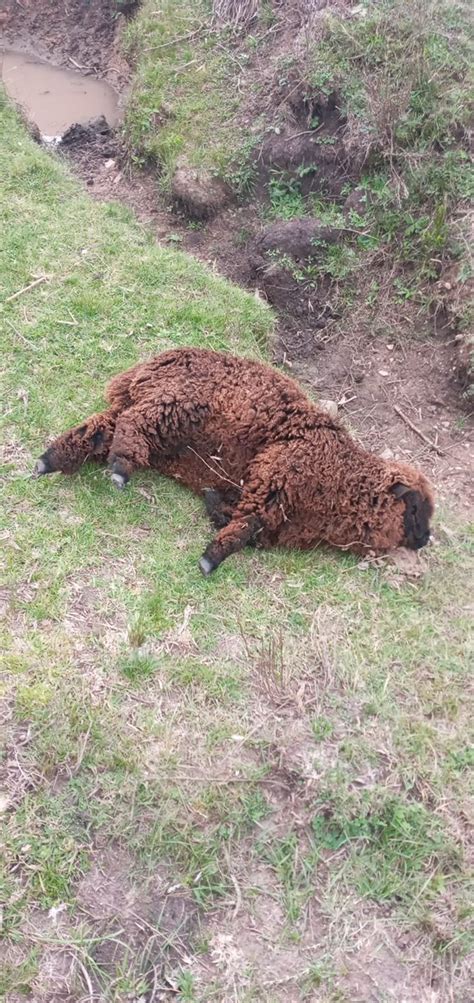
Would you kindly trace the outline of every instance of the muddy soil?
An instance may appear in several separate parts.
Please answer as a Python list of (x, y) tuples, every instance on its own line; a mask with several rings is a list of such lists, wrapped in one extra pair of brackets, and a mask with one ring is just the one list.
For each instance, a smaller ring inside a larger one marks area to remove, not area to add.
[(85, 72), (107, 77), (113, 83), (125, 83), (128, 77), (128, 67), (118, 51), (122, 19), (117, 17), (117, 4), (113, 0), (22, 0), (0, 0), (0, 30), (3, 47), (34, 54), (41, 60), (50, 61), (57, 66), (72, 66)]
[[(369, 448), (418, 464), (433, 480), (442, 499), (453, 499), (459, 509), (474, 508), (472, 421), (462, 399), (458, 377), (459, 365), (455, 332), (447, 325), (428, 341), (423, 339), (414, 316), (410, 336), (395, 339), (387, 317), (387, 331), (375, 336), (366, 319), (358, 321), (356, 304), (353, 331), (342, 336), (336, 331), (336, 320), (325, 307), (324, 289), (310, 295), (305, 287), (289, 281), (284, 270), (259, 269), (255, 255), (268, 238), (259, 219), (259, 199), (264, 187), (258, 185), (254, 204), (225, 206), (212, 218), (190, 226), (187, 217), (160, 196), (157, 173), (132, 171), (117, 133), (86, 129), (65, 145), (59, 154), (67, 158), (94, 198), (126, 202), (155, 232), (157, 239), (195, 255), (225, 276), (271, 301), (277, 312), (278, 321), (272, 357), (318, 397), (336, 401), (342, 416)], [(129, 69), (119, 49), (124, 22), (112, 0), (59, 0), (8, 0), (0, 22), (0, 46), (37, 54), (40, 58), (104, 77), (126, 96)], [(327, 176), (336, 192), (355, 168), (348, 163), (339, 139), (341, 124), (328, 97), (327, 105), (316, 109), (324, 130), (338, 142), (322, 149)], [(271, 149), (259, 150), (259, 168), (263, 173), (278, 154), (299, 162), (316, 158), (313, 137), (271, 136)], [(289, 82), (292, 120), (286, 130), (304, 129), (314, 112)], [(268, 101), (275, 97), (269, 82)]]

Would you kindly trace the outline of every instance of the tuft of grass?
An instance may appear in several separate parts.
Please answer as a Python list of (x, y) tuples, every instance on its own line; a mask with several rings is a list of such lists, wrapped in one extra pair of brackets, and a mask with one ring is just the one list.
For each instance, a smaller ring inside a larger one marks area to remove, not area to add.
[(345, 880), (353, 883), (359, 894), (381, 902), (388, 900), (414, 906), (421, 889), (427, 897), (443, 885), (445, 875), (460, 869), (460, 862), (454, 845), (447, 837), (441, 819), (428, 812), (423, 805), (410, 802), (400, 797), (384, 796), (374, 790), (369, 797), (362, 797), (352, 812), (348, 811), (350, 802), (345, 802), (341, 811), (327, 803), (319, 809), (313, 820), (312, 827), (316, 846), (331, 851), (347, 848), (349, 852), (348, 862), (344, 864)]
[[(353, 164), (357, 182), (343, 191), (346, 196), (357, 186), (361, 207), (347, 216), (351, 229), (361, 234), (345, 240), (353, 253), (352, 267), (343, 274), (332, 270), (332, 261), (321, 262), (318, 273), (358, 282), (362, 297), (366, 274), (386, 264), (393, 276), (380, 299), (380, 308), (387, 310), (387, 296), (394, 304), (411, 301), (426, 314), (436, 313), (437, 291), (432, 287), (450, 263), (458, 261), (460, 277), (466, 260), (465, 221), (474, 190), (474, 180), (468, 146), (470, 67), (470, 27), (468, 6), (462, 0), (428, 4), (415, 0), (384, 0), (380, 3), (370, 1), (358, 15), (348, 20), (332, 14), (326, 18), (324, 37), (312, 49), (309, 61), (307, 88), (314, 94), (336, 94), (341, 116), (345, 118), (344, 141), (348, 162)], [(334, 307), (342, 306), (337, 288), (332, 296)], [(373, 311), (379, 296), (373, 296), (367, 306)], [(330, 215), (332, 203), (328, 198), (323, 212)]]
[(157, 668), (156, 659), (151, 656), (144, 655), (136, 652), (132, 652), (121, 661), (119, 667), (124, 676), (131, 682), (138, 683), (148, 678), (154, 674)]
[(281, 888), (283, 902), (288, 923), (291, 927), (295, 927), (305, 906), (311, 897), (317, 858), (313, 852), (302, 852), (298, 838), (293, 831), (287, 835), (261, 844), (261, 854), (274, 872)]
[(125, 135), (134, 158), (141, 162), (154, 162), (159, 165), (162, 185), (166, 186), (179, 159), (184, 159), (194, 166), (221, 172), (233, 160), (236, 149), (236, 137), (230, 121), (239, 101), (232, 86), (233, 67), (218, 33), (212, 30), (209, 20), (209, 8), (205, 0), (199, 0), (191, 7), (183, 0), (164, 0), (158, 15), (153, 0), (144, 0), (134, 20), (130, 22), (124, 34), (125, 49), (135, 68), (134, 83), (125, 118)]

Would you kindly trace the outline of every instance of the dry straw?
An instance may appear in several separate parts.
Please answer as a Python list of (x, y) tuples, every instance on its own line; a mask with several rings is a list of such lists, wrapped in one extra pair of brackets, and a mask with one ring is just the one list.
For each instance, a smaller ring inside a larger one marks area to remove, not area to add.
[(259, 0), (214, 0), (214, 11), (215, 17), (220, 25), (241, 29), (247, 27), (257, 15), (259, 6)]

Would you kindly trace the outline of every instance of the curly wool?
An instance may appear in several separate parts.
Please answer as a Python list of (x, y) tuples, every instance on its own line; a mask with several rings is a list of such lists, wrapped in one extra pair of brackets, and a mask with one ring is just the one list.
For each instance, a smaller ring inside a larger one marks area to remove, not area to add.
[(50, 470), (75, 471), (87, 458), (108, 459), (115, 477), (127, 480), (135, 469), (152, 468), (183, 483), (197, 494), (213, 488), (233, 514), (214, 539), (212, 561), (217, 563), (254, 537), (260, 547), (282, 546), (308, 549), (323, 541), (359, 553), (384, 553), (405, 542), (405, 503), (395, 490), (398, 484), (424, 498), (430, 514), (434, 503), (429, 483), (422, 474), (404, 463), (388, 462), (362, 448), (335, 419), (309, 400), (295, 381), (260, 362), (202, 349), (185, 348), (168, 351), (113, 378), (107, 389), (108, 410), (91, 418), (55, 441), (42, 457)]

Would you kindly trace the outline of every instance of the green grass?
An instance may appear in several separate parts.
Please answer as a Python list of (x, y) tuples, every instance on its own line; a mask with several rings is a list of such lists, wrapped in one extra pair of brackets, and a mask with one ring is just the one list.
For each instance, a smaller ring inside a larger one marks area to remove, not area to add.
[(159, 163), (162, 183), (165, 187), (179, 159), (183, 158), (194, 166), (220, 171), (229, 165), (239, 145), (232, 128), (231, 118), (239, 103), (234, 87), (235, 67), (222, 44), (221, 36), (209, 30), (209, 6), (206, 0), (199, 0), (191, 6), (184, 0), (164, 0), (158, 12), (153, 0), (145, 0), (126, 32), (125, 48), (136, 69), (132, 94), (127, 108), (125, 130), (127, 141), (135, 157), (140, 161)]
[(344, 101), (344, 107), (354, 129), (358, 128), (383, 156), (396, 156), (402, 149), (412, 154), (427, 152), (435, 143), (448, 150), (469, 122), (469, 111), (464, 92), (469, 81), (470, 59), (470, 25), (468, 5), (461, 0), (454, 2), (423, 3), (418, 0), (384, 0), (377, 2), (370, 0), (365, 6), (365, 16), (344, 20), (328, 13), (325, 38), (313, 50), (312, 84), (328, 94), (336, 85)]
[(288, 220), (300, 217), (305, 215), (307, 210), (305, 201), (302, 194), (299, 179), (294, 177), (290, 174), (283, 172), (276, 172), (270, 180), (268, 187), (270, 204), (269, 217), (276, 219), (284, 219)]
[[(79, 999), (89, 992), (87, 981), (110, 1002), (150, 992), (164, 962), (179, 1000), (222, 1001), (229, 982), (230, 946), (241, 952), (234, 998), (275, 1003), (288, 997), (288, 985), (268, 961), (268, 938), (291, 964), (291, 990), (308, 1000), (315, 988), (326, 1003), (343, 998), (348, 967), (341, 955), (360, 934), (360, 906), (378, 932), (381, 908), (409, 943), (421, 943), (448, 994), (469, 985), (463, 959), (471, 944), (467, 858), (472, 709), (468, 702), (470, 625), (469, 532), (447, 509), (440, 520), (451, 530), (426, 557), (426, 572), (417, 583), (392, 582), (388, 568), (358, 568), (355, 558), (334, 552), (243, 554), (228, 561), (209, 582), (199, 575), (196, 562), (210, 535), (200, 501), (173, 483), (145, 474), (135, 476), (128, 492), (116, 493), (102, 469), (89, 467), (74, 477), (31, 480), (28, 472), (47, 439), (101, 405), (106, 378), (141, 358), (172, 345), (204, 345), (264, 356), (273, 321), (268, 309), (177, 251), (160, 248), (123, 208), (89, 202), (58, 162), (32, 143), (8, 107), (1, 105), (1, 221), (3, 233), (0, 304), (4, 454), (1, 534), (5, 557), (2, 698), (6, 711), (2, 848), (5, 951), (2, 989), (7, 999), (39, 992), (51, 952), (74, 960), (73, 985)], [(201, 927), (177, 919), (157, 920), (173, 894), (181, 898), (190, 916), (197, 908)], [(96, 865), (101, 876), (94, 891), (109, 918), (99, 920), (84, 888)], [(127, 903), (134, 888), (139, 926), (148, 940), (137, 947)], [(310, 909), (318, 909), (317, 940), (307, 922)], [(47, 911), (65, 905), (57, 927)], [(241, 925), (255, 929), (240, 940)]]
[[(328, 254), (314, 267), (313, 281), (326, 275), (347, 280), (357, 291), (358, 300), (367, 298), (368, 313), (392, 311), (396, 314), (398, 304), (410, 302), (427, 317), (437, 313), (439, 293), (434, 284), (449, 266), (456, 277), (456, 291), (449, 306), (461, 327), (467, 318), (465, 285), (472, 272), (466, 249), (466, 223), (474, 182), (468, 147), (468, 131), (470, 115), (472, 31), (468, 5), (462, 1), (424, 4), (418, 1), (385, 0), (366, 4), (363, 16), (346, 19), (328, 13), (323, 39), (313, 46), (306, 69), (309, 92), (315, 96), (337, 93), (340, 112), (347, 118), (344, 134), (349, 161), (353, 160), (356, 180), (346, 185), (343, 196), (355, 188), (365, 193), (365, 202), (347, 218), (353, 233), (346, 242), (353, 252), (352, 264), (345, 275), (334, 274)], [(385, 265), (391, 272), (391, 282), (382, 282), (383, 292), (367, 289), (366, 275), (379, 273)], [(320, 200), (315, 213), (327, 219), (333, 211), (332, 199)], [(333, 292), (333, 306), (345, 309), (339, 286)]]
[[(144, 0), (124, 33), (124, 49), (133, 68), (133, 85), (125, 116), (124, 135), (132, 159), (139, 164), (153, 164), (158, 169), (160, 189), (167, 193), (175, 169), (181, 163), (224, 177), (235, 193), (244, 198), (252, 193), (258, 175), (253, 154), (262, 137), (262, 129), (253, 125), (251, 130), (237, 120), (243, 104), (240, 77), (252, 61), (259, 46), (258, 38), (244, 36), (235, 48), (235, 35), (216, 25), (212, 18), (212, 6), (205, 0), (198, 0), (191, 6), (184, 0), (164, 0), (158, 12), (154, 0)], [(261, 31), (268, 31), (264, 4), (261, 13)]]

